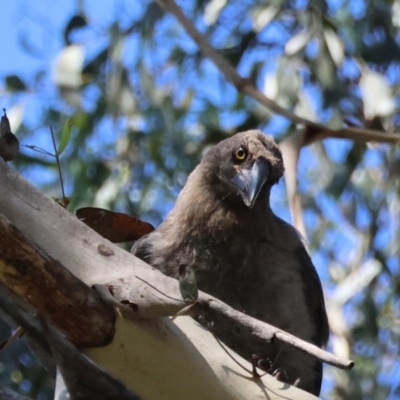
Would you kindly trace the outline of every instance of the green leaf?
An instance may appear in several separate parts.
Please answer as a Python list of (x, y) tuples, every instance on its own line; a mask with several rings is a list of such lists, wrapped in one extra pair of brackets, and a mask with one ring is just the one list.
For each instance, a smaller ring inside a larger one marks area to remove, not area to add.
[(65, 149), (68, 144), (70, 140), (72, 131), (72, 127), (75, 125), (75, 121), (73, 117), (69, 117), (66, 121), (62, 130), (60, 142), (58, 147), (57, 154), (60, 156)]
[(183, 300), (189, 302), (193, 302), (197, 300), (198, 296), (198, 290), (197, 283), (194, 270), (190, 267), (183, 265), (179, 266), (179, 287)]

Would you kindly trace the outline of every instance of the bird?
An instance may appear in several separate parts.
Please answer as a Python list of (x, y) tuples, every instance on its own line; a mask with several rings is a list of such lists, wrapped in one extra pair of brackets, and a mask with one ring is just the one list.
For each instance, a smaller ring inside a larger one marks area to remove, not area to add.
[[(199, 289), (217, 298), (238, 310), (296, 336), (319, 347), (326, 345), (329, 335), (329, 328), (321, 282), (301, 236), (295, 228), (274, 214), (270, 206), (270, 195), (272, 187), (278, 183), (284, 172), (283, 158), (280, 149), (272, 137), (258, 130), (251, 130), (235, 134), (212, 147), (189, 176), (171, 211), (156, 230), (138, 240), (130, 252), (168, 276), (179, 278), (179, 269), (183, 264), (194, 271)], [(269, 372), (278, 372), (279, 379), (292, 384), (315, 395), (319, 395), (322, 381), (322, 362), (288, 344), (277, 341), (267, 342), (254, 338), (248, 333), (236, 330), (214, 321), (214, 329), (216, 337), (238, 354), (253, 363), (255, 354)]]

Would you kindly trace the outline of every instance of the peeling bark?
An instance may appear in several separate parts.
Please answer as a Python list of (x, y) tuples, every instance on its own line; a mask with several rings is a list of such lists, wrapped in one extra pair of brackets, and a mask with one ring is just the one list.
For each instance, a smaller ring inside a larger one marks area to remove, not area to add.
[(21, 233), (18, 229), (14, 227), (0, 213), (0, 281), (11, 291), (47, 316), (58, 328), (65, 332), (74, 343), (81, 347), (104, 345), (111, 341), (113, 335), (114, 313), (111, 309), (107, 308), (97, 293), (73, 275), (57, 261), (53, 259)]

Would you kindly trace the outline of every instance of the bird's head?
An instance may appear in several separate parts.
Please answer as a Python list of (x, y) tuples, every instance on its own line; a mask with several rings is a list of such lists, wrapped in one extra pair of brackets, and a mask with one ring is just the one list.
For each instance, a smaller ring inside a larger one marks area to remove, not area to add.
[(202, 163), (206, 171), (207, 178), (219, 195), (228, 197), (231, 193), (237, 196), (229, 196), (236, 199), (240, 198), (248, 208), (252, 208), (260, 194), (264, 192), (268, 194), (271, 186), (278, 182), (284, 171), (282, 155), (272, 136), (268, 136), (257, 130), (249, 130), (251, 131), (242, 132), (222, 141), (211, 149), (205, 156)]

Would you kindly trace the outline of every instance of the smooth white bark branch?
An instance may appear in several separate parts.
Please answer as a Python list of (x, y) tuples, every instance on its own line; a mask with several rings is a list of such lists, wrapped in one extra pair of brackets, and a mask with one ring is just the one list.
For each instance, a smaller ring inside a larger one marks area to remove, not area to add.
[[(148, 318), (159, 315), (173, 315), (182, 308), (182, 303), (168, 299), (135, 277), (139, 276), (162, 290), (179, 298), (177, 281), (167, 277), (101, 237), (49, 198), (32, 187), (16, 172), (0, 161), (0, 212), (8, 218), (14, 226), (35, 242), (36, 246), (45, 250), (52, 259), (57, 261), (89, 286), (95, 284), (114, 285), (117, 298), (130, 300), (138, 305), (138, 312), (124, 313), (124, 318), (118, 317), (114, 339), (109, 346), (89, 349), (85, 352), (113, 375), (145, 399), (169, 398), (174, 399), (237, 399), (250, 398), (254, 399), (279, 398), (311, 399), (316, 397), (266, 376), (256, 381), (237, 366), (222, 350), (211, 334), (189, 317), (180, 317), (173, 321), (168, 318)], [(102, 242), (114, 250), (115, 255), (107, 258), (99, 253), (97, 248)], [(237, 357), (244, 364), (249, 364)]]

